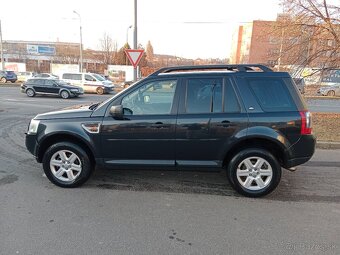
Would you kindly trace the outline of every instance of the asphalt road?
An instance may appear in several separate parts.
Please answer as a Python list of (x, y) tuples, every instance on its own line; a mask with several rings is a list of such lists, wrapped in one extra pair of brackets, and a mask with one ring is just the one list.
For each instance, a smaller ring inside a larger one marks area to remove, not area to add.
[(11, 88), (0, 88), (0, 254), (181, 254), (336, 254), (340, 254), (339, 234), (340, 230), (340, 150), (318, 150), (311, 161), (299, 167), (295, 173), (283, 171), (283, 176), (277, 191), (262, 199), (251, 199), (242, 197), (235, 193), (227, 182), (223, 172), (127, 171), (114, 171), (97, 169), (91, 178), (83, 187), (75, 189), (62, 189), (51, 184), (43, 174), (42, 168), (25, 149), (24, 136), (29, 120), (36, 114), (76, 104), (81, 104), (105, 99), (109, 96), (86, 95), (80, 98), (66, 100), (50, 97), (42, 97), (28, 98)]

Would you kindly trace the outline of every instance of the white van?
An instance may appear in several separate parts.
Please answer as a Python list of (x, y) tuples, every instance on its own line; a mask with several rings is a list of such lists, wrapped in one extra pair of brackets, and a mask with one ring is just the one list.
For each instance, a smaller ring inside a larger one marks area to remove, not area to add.
[(112, 82), (107, 80), (100, 75), (99, 74), (91, 73), (63, 73), (61, 76), (61, 80), (62, 80), (73, 85), (82, 87), (84, 90), (84, 92), (102, 94), (111, 92), (114, 88), (114, 86)]

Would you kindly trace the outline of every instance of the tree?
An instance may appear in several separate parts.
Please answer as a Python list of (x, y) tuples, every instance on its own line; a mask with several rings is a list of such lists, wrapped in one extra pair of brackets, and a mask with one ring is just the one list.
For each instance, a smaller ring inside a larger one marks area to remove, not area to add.
[(281, 0), (284, 10), (285, 15), (281, 16), (275, 24), (275, 28), (271, 31), (278, 39), (280, 47), (278, 51), (278, 66), (284, 62), (288, 63), (292, 65), (297, 65), (303, 68), (307, 66), (320, 68), (324, 70), (326, 69), (339, 68), (340, 64), (340, 7), (327, 3), (327, 0)]
[(131, 49), (130, 45), (127, 43), (121, 48), (120, 48), (116, 55), (115, 62), (115, 64), (120, 65), (128, 65), (129, 63), (128, 59), (125, 53), (125, 49)]
[(154, 58), (154, 54), (153, 47), (150, 41), (149, 40), (146, 46), (146, 58), (148, 62), (152, 62)]
[(115, 52), (117, 51), (117, 45), (111, 37), (106, 33), (104, 33), (103, 37), (100, 41), (102, 60), (105, 65), (113, 64)]

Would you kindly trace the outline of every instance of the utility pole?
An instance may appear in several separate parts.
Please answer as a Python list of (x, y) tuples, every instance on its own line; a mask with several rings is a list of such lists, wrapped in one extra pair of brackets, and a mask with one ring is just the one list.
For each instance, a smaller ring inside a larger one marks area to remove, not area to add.
[(1, 70), (5, 70), (5, 66), (3, 54), (3, 47), (2, 34), (1, 19), (0, 21), (0, 48), (1, 46), (0, 54), (1, 66)]
[[(134, 12), (133, 33), (134, 31), (133, 36), (133, 49), (137, 49), (137, 0), (133, 0), (134, 2)], [(137, 79), (137, 68), (134, 68), (133, 80), (136, 81)]]
[(83, 72), (83, 53), (82, 38), (82, 28), (81, 17), (79, 13), (74, 10), (73, 12), (78, 15), (80, 24), (80, 48), (79, 46), (80, 50), (80, 72)]

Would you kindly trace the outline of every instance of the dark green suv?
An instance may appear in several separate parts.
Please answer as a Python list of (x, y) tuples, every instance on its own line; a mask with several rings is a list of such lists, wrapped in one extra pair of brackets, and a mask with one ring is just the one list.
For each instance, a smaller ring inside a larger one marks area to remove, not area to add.
[(45, 172), (50, 181), (61, 187), (77, 187), (87, 180), (96, 165), (119, 169), (128, 168), (139, 169), (164, 168), (177, 170), (194, 169), (226, 170), (231, 185), (240, 193), (247, 196), (256, 197), (267, 194), (274, 190), (281, 178), (281, 168), (291, 169), (295, 166), (306, 162), (312, 157), (315, 147), (315, 139), (311, 132), (311, 116), (306, 107), (295, 84), (289, 74), (284, 72), (274, 72), (265, 66), (257, 65), (218, 65), (216, 66), (187, 66), (163, 68), (131, 86), (104, 102), (73, 109), (64, 110), (37, 115), (30, 123), (26, 138), (26, 145), (29, 150), (43, 166)]

